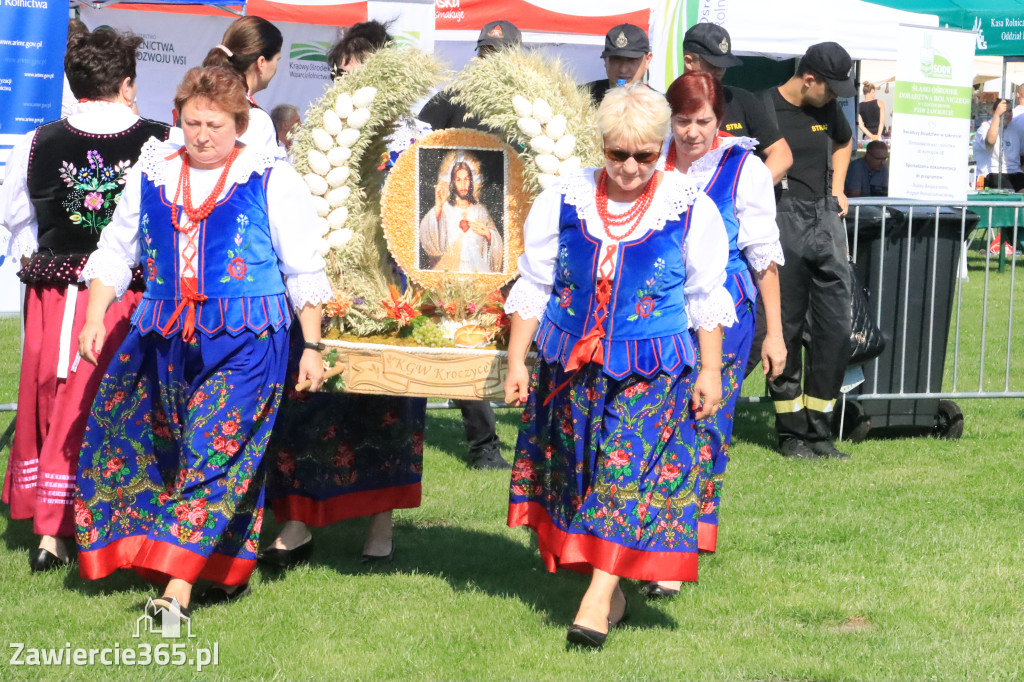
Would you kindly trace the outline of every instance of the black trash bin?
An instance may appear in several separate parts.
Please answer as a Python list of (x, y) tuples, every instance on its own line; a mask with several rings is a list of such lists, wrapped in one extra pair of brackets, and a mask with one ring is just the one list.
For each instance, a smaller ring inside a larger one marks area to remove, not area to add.
[[(862, 205), (857, 243), (857, 269), (863, 284), (868, 290), (869, 307), (886, 339), (886, 348), (878, 358), (864, 364), (865, 380), (856, 393), (914, 393), (937, 392), (941, 390), (963, 234), (969, 233), (977, 224), (980, 216), (968, 210), (962, 233), (962, 211), (951, 208), (888, 206), (883, 235), (880, 209), (866, 213)], [(847, 404), (843, 417), (845, 433), (855, 428), (862, 435), (895, 435), (927, 432), (954, 439), (962, 433), (962, 413), (953, 401), (926, 398), (920, 399), (867, 400)], [(865, 429), (865, 420), (870, 420), (870, 427)], [(852, 220), (850, 239), (853, 244)]]

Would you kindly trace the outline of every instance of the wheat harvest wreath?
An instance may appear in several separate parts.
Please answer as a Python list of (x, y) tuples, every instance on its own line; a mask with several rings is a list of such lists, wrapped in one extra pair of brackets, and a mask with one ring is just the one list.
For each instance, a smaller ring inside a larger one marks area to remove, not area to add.
[(310, 109), (293, 142), (294, 162), (315, 197), (321, 244), (335, 298), (325, 306), (324, 335), (330, 389), (364, 393), (447, 398), (501, 399), (507, 366), (506, 345), (509, 322), (503, 308), (506, 286), (517, 277), (517, 262), (523, 250), (523, 224), (536, 193), (595, 158), (599, 149), (590, 101), (558, 64), (517, 49), (476, 60), (448, 86), (451, 94), (484, 124), (506, 138), (466, 128), (427, 132), (411, 116), (411, 107), (444, 80), (445, 73), (432, 56), (407, 47), (388, 47), (373, 54), (361, 69), (337, 79)]

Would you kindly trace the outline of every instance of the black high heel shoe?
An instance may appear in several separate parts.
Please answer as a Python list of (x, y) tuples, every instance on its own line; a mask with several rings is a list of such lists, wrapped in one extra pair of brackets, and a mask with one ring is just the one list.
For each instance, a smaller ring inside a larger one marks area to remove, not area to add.
[(29, 552), (29, 561), (31, 572), (43, 572), (58, 568), (65, 567), (71, 563), (71, 558), (63, 559), (43, 548), (39, 548)]
[(270, 547), (258, 553), (257, 557), (257, 561), (263, 564), (279, 568), (289, 568), (305, 562), (308, 562), (311, 556), (313, 548), (313, 542), (311, 538), (310, 540), (297, 547), (290, 549), (285, 549)]
[[(567, 629), (567, 646), (574, 646), (584, 648), (591, 648), (598, 649), (602, 648), (607, 638), (608, 633), (602, 633), (598, 631), (578, 625), (574, 623)], [(608, 622), (608, 632), (613, 628), (620, 625), (629, 619), (630, 615), (629, 604), (628, 600), (623, 594), (624, 602), (623, 613), (617, 620)]]

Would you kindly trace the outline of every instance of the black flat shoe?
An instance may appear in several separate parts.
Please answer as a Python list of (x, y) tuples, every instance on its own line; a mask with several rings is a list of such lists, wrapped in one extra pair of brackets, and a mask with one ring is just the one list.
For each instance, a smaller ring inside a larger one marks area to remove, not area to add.
[(597, 649), (602, 648), (607, 638), (607, 633), (602, 633), (580, 625), (572, 624), (567, 631), (567, 647), (574, 647)]
[(672, 598), (678, 595), (681, 590), (664, 587), (653, 581), (646, 584), (641, 588), (645, 595), (649, 599), (661, 599)]
[(290, 549), (283, 549), (271, 547), (259, 552), (257, 556), (257, 561), (262, 564), (279, 568), (289, 568), (302, 563), (308, 562), (311, 556), (313, 547), (312, 538), (310, 540), (297, 547)]
[(58, 568), (65, 567), (71, 563), (71, 559), (64, 560), (45, 549), (41, 548), (29, 551), (29, 561), (31, 572), (43, 572)]
[(394, 539), (392, 539), (390, 552), (386, 555), (374, 555), (363, 553), (361, 559), (361, 563), (374, 565), (375, 564), (382, 564), (389, 563), (393, 560), (395, 552), (395, 546)]
[(231, 592), (221, 586), (214, 586), (205, 591), (201, 597), (197, 601), (203, 606), (209, 606), (236, 601), (250, 594), (251, 590), (248, 582)]
[(159, 596), (148, 601), (144, 612), (151, 617), (156, 618), (161, 611), (172, 614), (176, 614), (180, 620), (190, 621), (191, 617), (191, 610), (187, 607), (181, 606), (176, 600), (163, 596)]

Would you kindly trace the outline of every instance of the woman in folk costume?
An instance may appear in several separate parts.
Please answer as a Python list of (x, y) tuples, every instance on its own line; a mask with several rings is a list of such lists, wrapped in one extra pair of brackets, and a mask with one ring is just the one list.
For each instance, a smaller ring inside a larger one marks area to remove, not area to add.
[(211, 602), (244, 593), (254, 566), (263, 513), (263, 485), (257, 474), (283, 390), (288, 352), (289, 300), (297, 313), (307, 347), (300, 362), (299, 380), (310, 380), (314, 392), (324, 380), (319, 351), (321, 307), (332, 295), (312, 229), (315, 215), (306, 185), (292, 168), (265, 150), (238, 144), (235, 134), (244, 131), (250, 110), (238, 76), (221, 67), (191, 69), (177, 90), (175, 104), (185, 137), (185, 146), (149, 141), (127, 181), (121, 203), (81, 276), (90, 283), (89, 310), (78, 344), (83, 358), (91, 363), (107, 346), (101, 321), (104, 310), (127, 287), (130, 266), (143, 263), (147, 286), (128, 335), (105, 374), (89, 420), (78, 469), (75, 517), (81, 574), (95, 580), (125, 567), (167, 587), (153, 605), (179, 611), (187, 618), (192, 586), (198, 578), (212, 581)]
[[(736, 322), (734, 307), (724, 284), (729, 244), (715, 204), (682, 174), (657, 172), (655, 165), (669, 130), (670, 109), (663, 96), (642, 85), (610, 90), (597, 113), (607, 161), (604, 169), (587, 169), (539, 195), (524, 226), (525, 252), (519, 263), (520, 276), (505, 306), (513, 315), (505, 398), (525, 405), (511, 482), (509, 526), (527, 525), (537, 532), (541, 556), (550, 572), (560, 567), (593, 574), (567, 638), (570, 644), (600, 648), (611, 626), (627, 616), (625, 597), (618, 585), (619, 578), (697, 580), (697, 420), (715, 415), (721, 394), (721, 327)], [(535, 376), (529, 378), (524, 359), (535, 335), (539, 357)], [(699, 371), (691, 328), (695, 329), (703, 362)]]
[[(23, 261), (19, 276), (26, 285), (24, 312), (25, 343), (23, 350), (15, 436), (3, 486), (3, 501), (10, 505), (12, 519), (31, 518), (41, 544), (29, 554), (31, 570), (39, 571), (67, 564), (71, 556), (64, 540), (74, 537), (72, 501), (78, 457), (88, 413), (103, 373), (76, 358), (77, 336), (85, 321), (88, 297), (77, 279), (102, 230), (110, 220), (123, 187), (124, 179), (150, 136), (166, 140), (170, 129), (164, 124), (142, 119), (132, 111), (136, 95), (136, 50), (142, 39), (105, 29), (77, 34), (69, 40), (64, 69), (77, 101), (68, 117), (41, 127), (26, 136), (8, 158), (8, 174), (0, 192), (0, 221), (9, 231), (0, 229), (0, 240), (11, 241), (0, 250)], [(128, 331), (130, 317), (142, 294), (142, 276), (136, 276), (120, 301), (109, 309), (102, 322), (112, 345), (97, 359), (104, 368)]]
[[(724, 330), (721, 362), (723, 399), (718, 414), (699, 423), (697, 436), (702, 474), (699, 493), (698, 550), (713, 553), (717, 547), (718, 513), (735, 412), (755, 330), (757, 296), (759, 292), (765, 308), (767, 335), (761, 351), (763, 372), (773, 380), (785, 366), (786, 351), (782, 336), (778, 267), (785, 263), (775, 220), (774, 190), (770, 171), (751, 151), (757, 142), (753, 139), (717, 135), (724, 108), (722, 84), (707, 73), (689, 72), (676, 79), (665, 94), (672, 110), (672, 135), (658, 164), (667, 172), (683, 173), (697, 183), (715, 202), (722, 215), (730, 246), (726, 285), (736, 308), (738, 323)], [(645, 586), (650, 597), (671, 597), (678, 593), (680, 582), (666, 581)]]
[(279, 156), (284, 156), (279, 146), (276, 130), (272, 118), (255, 102), (254, 94), (266, 89), (276, 74), (281, 56), (283, 37), (280, 30), (272, 23), (258, 16), (245, 16), (234, 21), (224, 33), (221, 43), (210, 50), (203, 62), (203, 67), (220, 66), (232, 69), (243, 78), (247, 89), (247, 97), (250, 107), (249, 125), (238, 138), (249, 147), (266, 147)]
[[(392, 560), (394, 553), (392, 510), (420, 506), (426, 400), (341, 393), (302, 394), (287, 390), (267, 455), (267, 497), (277, 521), (285, 523), (276, 539), (259, 554), (260, 562), (284, 568), (309, 559), (313, 548), (310, 527), (321, 527), (346, 519), (369, 516), (368, 532), (361, 555), (364, 564)], [(353, 25), (329, 54), (335, 78), (360, 68), (373, 53), (392, 41), (385, 26), (375, 20)], [(418, 133), (412, 121), (401, 121), (388, 141), (389, 164), (414, 142)]]

